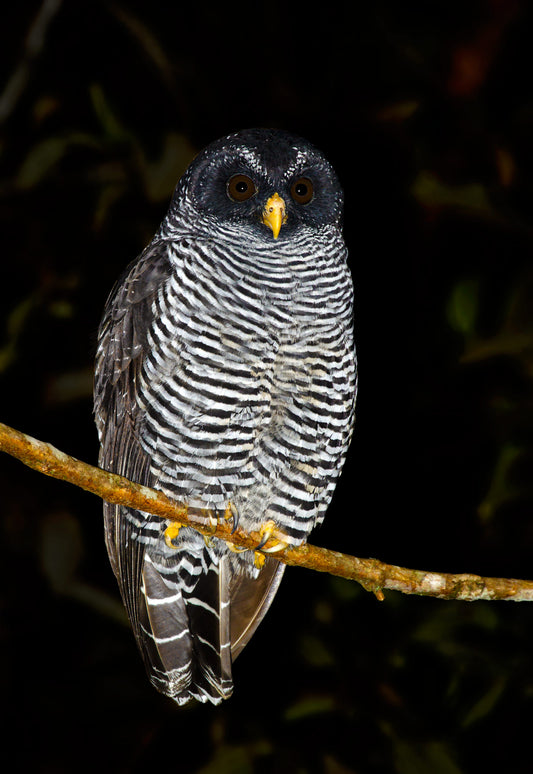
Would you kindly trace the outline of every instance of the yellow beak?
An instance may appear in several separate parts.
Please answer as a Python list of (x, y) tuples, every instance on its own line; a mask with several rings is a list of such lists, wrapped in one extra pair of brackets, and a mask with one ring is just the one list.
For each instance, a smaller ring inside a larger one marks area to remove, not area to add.
[(285, 204), (284, 200), (280, 197), (278, 193), (274, 193), (267, 201), (262, 214), (262, 222), (266, 225), (270, 227), (273, 233), (274, 239), (277, 239), (282, 225), (287, 219)]

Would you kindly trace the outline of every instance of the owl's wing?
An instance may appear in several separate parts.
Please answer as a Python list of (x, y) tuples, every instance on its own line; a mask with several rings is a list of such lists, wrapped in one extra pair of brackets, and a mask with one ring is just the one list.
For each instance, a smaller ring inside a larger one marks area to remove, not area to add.
[(270, 557), (266, 557), (266, 561), (259, 574), (255, 579), (243, 574), (230, 574), (228, 578), (228, 583), (230, 606), (230, 620), (231, 654), (233, 660), (239, 655), (251, 638), (267, 612), (273, 600), (283, 576), (285, 565)]
[[(159, 287), (169, 276), (171, 270), (164, 243), (151, 243), (136, 261), (129, 265), (109, 296), (99, 331), (95, 371), (94, 404), (95, 417), (101, 445), (99, 463), (102, 468), (123, 475), (136, 482), (149, 486), (154, 484), (149, 459), (142, 449), (138, 436), (140, 418), (137, 397), (137, 386), (147, 345), (147, 334), (153, 322), (153, 301)], [(148, 671), (166, 671), (154, 641), (150, 638), (151, 628), (142, 587), (142, 577), (144, 562), (144, 544), (135, 539), (135, 522), (142, 525), (149, 517), (121, 506), (104, 503), (104, 520), (106, 544), (111, 564), (118, 581), (124, 603)]]
[[(194, 591), (188, 592), (180, 586), (172, 566), (163, 574), (155, 567), (139, 535), (143, 533), (156, 537), (161, 520), (119, 505), (104, 503), (104, 525), (107, 550), (133, 630), (149, 676), (155, 687), (182, 703), (194, 696), (203, 700), (208, 697), (215, 701), (231, 693), (230, 611), (232, 607), (231, 581), (233, 574), (222, 559), (220, 571), (214, 564), (200, 576)], [(95, 373), (94, 401), (95, 415), (101, 446), (99, 461), (101, 467), (148, 486), (156, 485), (148, 456), (144, 453), (139, 437), (142, 418), (138, 402), (138, 385), (144, 360), (149, 345), (147, 335), (154, 322), (153, 303), (159, 287), (170, 276), (171, 270), (164, 243), (152, 243), (125, 271), (110, 294), (99, 331)], [(198, 561), (197, 557), (188, 556), (189, 562)], [(262, 583), (256, 591), (262, 594)], [(237, 603), (237, 618), (241, 606)]]

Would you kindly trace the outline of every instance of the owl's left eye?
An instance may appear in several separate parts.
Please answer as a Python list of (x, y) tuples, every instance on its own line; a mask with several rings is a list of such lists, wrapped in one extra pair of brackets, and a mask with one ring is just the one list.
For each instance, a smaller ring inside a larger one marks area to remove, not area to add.
[(227, 181), (227, 191), (228, 195), (233, 201), (240, 202), (244, 201), (252, 197), (257, 191), (255, 184), (251, 178), (242, 174), (235, 174)]
[(299, 204), (308, 204), (313, 198), (314, 194), (313, 183), (308, 178), (302, 177), (294, 181), (291, 187), (291, 195), (295, 202)]

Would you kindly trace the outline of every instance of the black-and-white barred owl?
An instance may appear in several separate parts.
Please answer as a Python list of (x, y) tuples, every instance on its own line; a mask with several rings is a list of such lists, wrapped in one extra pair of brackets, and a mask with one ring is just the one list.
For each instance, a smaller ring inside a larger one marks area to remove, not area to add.
[[(296, 545), (323, 519), (345, 459), (353, 427), (356, 380), (356, 365), (353, 336), (353, 291), (341, 229), (343, 198), (337, 177), (323, 155), (306, 141), (282, 131), (256, 129), (239, 132), (213, 143), (197, 156), (178, 184), (168, 212), (152, 242), (126, 270), (110, 295), (99, 331), (95, 386), (95, 412), (101, 445), (100, 466), (196, 507), (209, 508), (220, 514), (230, 510), (242, 528), (253, 531), (270, 521)], [(190, 527), (172, 534), (166, 521), (122, 506), (104, 505), (107, 550), (148, 673), (154, 686), (183, 705), (192, 698), (217, 703), (232, 694), (232, 662), (253, 634), (276, 593), (285, 567), (270, 556), (259, 570), (252, 552), (234, 553), (220, 540), (207, 541)]]

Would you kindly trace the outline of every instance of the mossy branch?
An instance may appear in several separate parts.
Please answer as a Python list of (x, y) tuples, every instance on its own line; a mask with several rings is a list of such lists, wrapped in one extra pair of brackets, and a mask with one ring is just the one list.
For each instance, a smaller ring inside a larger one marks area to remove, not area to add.
[[(192, 528), (207, 536), (215, 536), (237, 547), (255, 549), (263, 538), (257, 533), (248, 533), (239, 528), (232, 532), (232, 523), (221, 519), (215, 521), (213, 513), (207, 510), (187, 508), (186, 504), (175, 502), (162, 493), (85, 463), (62, 452), (50, 445), (0, 423), (0, 450), (18, 459), (26, 465), (49, 476), (66, 481), (95, 494), (108, 502), (125, 505)], [(284, 564), (303, 567), (357, 581), (366, 589), (375, 593), (378, 599), (383, 599), (383, 590), (399, 591), (403, 593), (466, 601), (493, 600), (533, 601), (533, 581), (499, 578), (487, 578), (469, 574), (451, 574), (414, 570), (386, 564), (374, 559), (362, 559), (307, 544), (297, 547), (288, 547), (270, 554)], [(265, 551), (274, 545), (276, 540), (271, 539), (264, 546)]]

